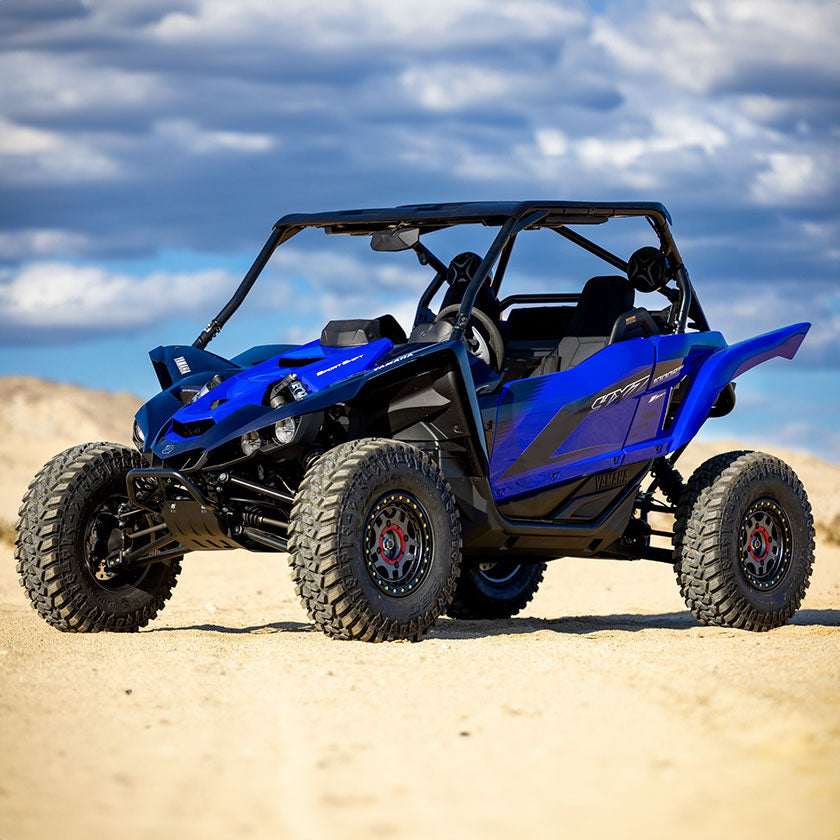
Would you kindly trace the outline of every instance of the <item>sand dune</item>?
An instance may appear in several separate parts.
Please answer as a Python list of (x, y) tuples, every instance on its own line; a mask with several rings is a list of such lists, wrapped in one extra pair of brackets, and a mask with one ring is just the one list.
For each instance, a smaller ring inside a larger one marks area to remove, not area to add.
[(130, 443), (133, 417), (141, 401), (128, 394), (115, 394), (25, 377), (0, 377), (0, 518), (13, 519), (25, 489), (36, 471), (51, 457), (69, 446), (93, 440), (105, 440)]
[[(292, 592), (283, 556), (227, 552), (190, 556), (169, 607), (141, 634), (76, 636), (58, 633), (40, 622), (18, 586), (9, 549), (0, 548), (0, 838), (102, 837), (257, 838), (483, 837), (810, 838), (838, 840), (840, 827), (840, 550), (820, 541), (812, 586), (792, 625), (764, 634), (700, 627), (683, 608), (670, 567), (658, 564), (562, 559), (550, 565), (544, 586), (523, 616), (505, 622), (442, 621), (424, 642), (375, 645), (333, 642), (313, 630)], [(136, 399), (25, 379), (0, 379), (0, 516), (11, 519), (31, 474), (54, 452), (86, 439), (127, 440)], [(783, 453), (804, 480), (819, 520), (828, 521), (840, 510), (840, 469), (805, 455)], [(711, 453), (743, 445), (697, 442), (680, 463), (684, 474)]]

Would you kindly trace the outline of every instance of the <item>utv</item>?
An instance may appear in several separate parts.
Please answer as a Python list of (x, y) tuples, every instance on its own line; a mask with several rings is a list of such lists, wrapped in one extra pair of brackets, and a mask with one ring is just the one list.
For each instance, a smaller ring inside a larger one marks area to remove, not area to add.
[[(161, 346), (149, 353), (163, 390), (137, 411), (133, 449), (105, 442), (80, 445), (55, 456), (37, 475), (24, 497), (17, 526), (16, 559), (23, 586), (40, 615), (64, 631), (137, 630), (155, 616), (169, 598), (186, 552), (242, 548), (287, 553), (296, 590), (315, 626), (336, 638), (375, 641), (419, 638), (441, 614), (470, 619), (510, 618), (534, 597), (548, 559), (570, 556), (653, 560), (673, 564), (684, 600), (700, 623), (764, 631), (787, 622), (801, 603), (813, 565), (814, 531), (809, 502), (796, 474), (776, 457), (758, 452), (732, 452), (710, 459), (685, 484), (673, 465), (707, 418), (727, 414), (735, 404), (733, 379), (772, 356), (792, 358), (811, 325), (799, 323), (729, 346), (719, 332), (711, 331), (669, 229), (670, 215), (660, 203), (522, 202), (419, 205), (286, 216), (280, 219), (235, 294), (191, 346)], [(227, 360), (204, 349), (244, 300), (275, 249), (310, 226), (334, 235), (369, 236), (375, 252), (412, 251), (434, 274), (421, 296), (408, 336), (393, 316), (332, 321), (307, 345), (260, 345)], [(598, 257), (619, 273), (589, 278), (578, 293), (499, 294), (516, 239), (543, 227)], [(579, 228), (621, 217), (644, 217), (658, 239), (624, 259), (581, 234)], [(485, 225), (498, 230), (484, 257), (467, 251), (444, 263), (420, 238), (458, 225)], [(651, 527), (650, 513), (673, 514), (673, 531)], [(660, 306), (635, 306), (637, 291)]]

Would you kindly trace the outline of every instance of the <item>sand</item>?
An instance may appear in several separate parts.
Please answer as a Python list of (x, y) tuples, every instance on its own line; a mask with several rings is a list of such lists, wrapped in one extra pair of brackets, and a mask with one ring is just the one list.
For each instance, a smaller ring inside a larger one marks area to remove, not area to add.
[[(840, 549), (820, 541), (811, 589), (792, 624), (764, 634), (702, 627), (685, 611), (670, 567), (658, 564), (562, 559), (549, 565), (544, 585), (524, 615), (502, 623), (442, 620), (423, 642), (374, 645), (331, 641), (313, 629), (292, 591), (284, 556), (231, 552), (190, 555), (170, 605), (141, 634), (64, 635), (46, 626), (29, 606), (14, 574), (10, 549), (0, 549), (0, 838), (191, 838), (648, 837), (840, 838)], [(835, 515), (838, 469), (805, 456), (792, 456), (823, 520)], [(1, 499), (20, 492), (19, 480), (33, 454), (8, 445), (0, 415)], [(44, 416), (59, 415), (78, 404), (40, 385), (42, 396), (29, 407)], [(21, 409), (17, 442), (25, 442), (26, 412)], [(705, 454), (700, 443), (685, 464)], [(54, 451), (67, 444), (56, 433)]]

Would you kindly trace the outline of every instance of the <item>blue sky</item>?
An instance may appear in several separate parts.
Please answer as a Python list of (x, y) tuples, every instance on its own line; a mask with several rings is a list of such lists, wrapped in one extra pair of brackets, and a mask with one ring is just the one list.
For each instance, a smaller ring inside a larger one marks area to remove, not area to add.
[[(251, 0), (229, 3), (206, 0), (3, 1), (0, 14), (0, 374), (29, 374), (150, 396), (156, 385), (145, 352), (157, 344), (190, 342), (227, 297), (279, 217), (287, 212), (427, 201), (534, 198), (663, 201), (674, 216), (674, 232), (712, 324), (732, 342), (797, 320), (815, 325), (794, 362), (774, 361), (740, 379), (738, 410), (707, 425), (705, 433), (803, 449), (840, 461), (840, 211), (838, 206), (840, 123), (840, 3), (782, 0), (597, 2), (426, 0), (422, 3)], [(313, 338), (329, 317), (374, 315), (389, 309), (405, 320), (425, 278), (409, 254), (373, 255), (363, 241), (305, 233), (278, 251), (255, 293), (211, 348), (230, 355), (251, 344)], [(603, 267), (585, 261), (556, 238), (535, 240), (511, 261), (510, 287), (573, 290)], [(487, 243), (487, 230), (429, 240), (444, 258)], [(602, 233), (627, 255), (643, 232), (628, 227)]]

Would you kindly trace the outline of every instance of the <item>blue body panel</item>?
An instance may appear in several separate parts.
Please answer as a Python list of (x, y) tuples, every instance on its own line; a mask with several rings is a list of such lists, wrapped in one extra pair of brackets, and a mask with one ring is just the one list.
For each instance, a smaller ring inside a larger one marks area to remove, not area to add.
[(679, 411), (664, 443), (668, 451), (672, 451), (689, 442), (700, 429), (720, 391), (730, 382), (752, 367), (777, 356), (792, 359), (810, 328), (810, 323), (801, 322), (720, 349), (709, 355), (698, 370), (687, 398)]
[[(322, 348), (318, 340), (293, 348), (246, 369), (204, 351), (188, 348), (157, 348), (153, 353), (153, 361), (180, 357), (184, 350), (193, 350), (184, 356), (193, 369), (201, 369), (202, 373), (183, 376), (137, 411), (136, 419), (146, 436), (145, 448), (166, 457), (202, 446), (201, 435), (183, 436), (173, 430), (171, 420), (186, 425), (203, 423), (212, 426), (216, 432), (226, 429), (233, 431), (222, 440), (215, 434), (214, 446), (242, 433), (241, 426), (255, 427), (255, 421), (268, 413), (276, 419), (299, 413), (304, 406), (314, 408), (311, 396), (303, 405), (293, 404), (282, 410), (271, 411), (263, 403), (267, 389), (290, 373), (295, 373), (311, 394), (317, 394), (370, 368), (394, 346), (388, 339), (381, 339), (362, 346), (347, 348)], [(183, 385), (200, 386), (208, 379), (208, 372), (222, 373), (227, 379), (190, 404), (184, 406), (177, 394)]]
[[(586, 473), (607, 470), (620, 463), (623, 443), (634, 417), (640, 395), (650, 379), (655, 357), (652, 341), (640, 338), (610, 345), (567, 371), (515, 381), (504, 386), (500, 395), (494, 442), (490, 462), (490, 482), (495, 496), (505, 498), (539, 490)], [(594, 409), (592, 404), (601, 393), (620, 390), (619, 382), (624, 391), (611, 400), (603, 400)]]
[[(802, 322), (728, 347), (719, 332), (704, 332), (631, 339), (608, 346), (569, 370), (507, 383), (499, 396), (495, 435), (490, 461), (490, 484), (496, 499), (507, 499), (544, 490), (565, 481), (666, 455), (688, 442), (697, 433), (722, 389), (742, 372), (774, 356), (793, 357), (810, 325)], [(682, 382), (686, 393), (675, 414), (665, 423), (673, 392)]]
[[(488, 459), (488, 479), (495, 498), (505, 500), (538, 492), (567, 481), (666, 455), (692, 440), (722, 389), (742, 372), (774, 356), (793, 357), (810, 326), (802, 322), (731, 346), (715, 331), (628, 339), (608, 346), (566, 371), (505, 383), (498, 395), (494, 436)], [(387, 338), (348, 348), (322, 347), (317, 340), (294, 348), (278, 347), (282, 352), (248, 367), (274, 348), (258, 348), (231, 361), (191, 347), (159, 347), (150, 354), (162, 379), (173, 383), (138, 410), (137, 421), (145, 436), (145, 449), (165, 458), (193, 450), (214, 449), (254, 429), (266, 428), (284, 417), (318, 411), (354, 399), (373, 378), (391, 374), (400, 365), (422, 363), (422, 357), (440, 354), (450, 361), (425, 363), (457, 366), (468, 393), (467, 423), (486, 454), (475, 388), (492, 381), (496, 374), (469, 354), (460, 341), (396, 349)], [(305, 399), (273, 409), (264, 404), (268, 388), (293, 372), (310, 392)], [(180, 400), (181, 387), (199, 388), (217, 371), (225, 380), (187, 406)], [(196, 433), (186, 437), (173, 431), (173, 420), (185, 427)]]

